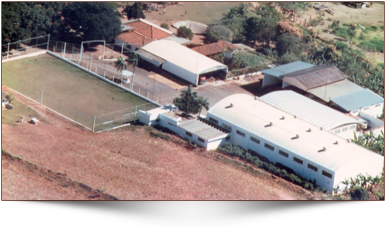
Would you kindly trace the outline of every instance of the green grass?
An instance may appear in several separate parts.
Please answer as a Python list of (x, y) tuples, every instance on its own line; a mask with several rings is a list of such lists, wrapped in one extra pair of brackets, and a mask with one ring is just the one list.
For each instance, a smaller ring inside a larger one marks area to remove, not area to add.
[(150, 103), (121, 89), (99, 79), (67, 63), (49, 55), (42, 55), (5, 63), (2, 66), (2, 80), (3, 84), (27, 96), (36, 101), (40, 102), (41, 95), (43, 89), (43, 105), (48, 107), (90, 128), (92, 127), (93, 121), (93, 117), (103, 114), (115, 111), (137, 106)]
[(12, 101), (13, 106), (15, 107), (11, 110), (4, 108), (2, 110), (2, 123), (6, 124), (17, 125), (16, 121), (21, 117), (23, 117), (24, 122), (26, 122), (30, 120), (30, 118), (36, 118), (40, 120), (44, 120), (42, 116), (38, 113), (29, 107), (20, 102), (16, 100)]
[(363, 41), (357, 46), (360, 47), (366, 50), (370, 51), (379, 52), (383, 53), (384, 51), (384, 42), (385, 41), (374, 38), (376, 39), (374, 39)]

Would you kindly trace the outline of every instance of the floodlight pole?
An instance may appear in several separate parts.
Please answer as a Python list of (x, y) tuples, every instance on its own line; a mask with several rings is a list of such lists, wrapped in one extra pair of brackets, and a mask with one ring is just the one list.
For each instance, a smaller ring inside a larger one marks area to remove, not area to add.
[(66, 43), (65, 41), (63, 54), (64, 58), (65, 58), (66, 47)]
[(94, 134), (95, 124), (96, 116), (94, 116), (93, 123), (92, 131)]
[(8, 43), (8, 47), (7, 56), (7, 60), (9, 57), (9, 55), (10, 43)]

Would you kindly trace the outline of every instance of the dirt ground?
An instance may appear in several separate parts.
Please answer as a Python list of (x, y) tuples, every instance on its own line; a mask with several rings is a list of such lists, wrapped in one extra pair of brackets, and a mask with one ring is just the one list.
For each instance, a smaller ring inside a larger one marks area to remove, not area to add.
[(308, 199), (313, 198), (311, 194), (303, 189), (281, 179), (273, 178), (262, 170), (255, 169), (240, 161), (234, 160), (215, 152), (202, 151), (201, 149), (189, 150), (182, 146), (156, 138), (150, 137), (148, 132), (142, 127), (129, 127), (104, 133), (94, 134), (22, 97), (15, 95), (17, 100), (28, 105), (46, 119), (37, 125), (33, 125), (25, 122), (16, 126), (6, 124), (2, 124), (2, 149), (14, 156), (19, 156), (21, 160), (13, 160), (2, 155), (2, 200), (60, 200), (95, 199), (95, 195), (107, 198), (117, 198), (123, 200), (286, 200)]

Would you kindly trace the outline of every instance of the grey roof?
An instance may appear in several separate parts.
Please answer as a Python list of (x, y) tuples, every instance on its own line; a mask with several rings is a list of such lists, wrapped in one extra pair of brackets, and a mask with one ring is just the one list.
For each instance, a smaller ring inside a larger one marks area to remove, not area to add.
[(306, 91), (317, 97), (327, 102), (337, 97), (338, 97), (352, 93), (363, 90), (363, 88), (357, 85), (346, 79), (346, 80), (339, 81), (331, 84), (322, 86), (308, 90)]
[(163, 63), (167, 61), (166, 60), (146, 51), (142, 49), (139, 50), (135, 52), (143, 58), (147, 58), (146, 59), (152, 60), (153, 64), (157, 64), (155, 65), (159, 66)]
[(291, 115), (295, 115), (296, 117), (314, 125), (322, 128), (328, 131), (341, 126), (349, 124), (355, 124), (359, 123), (356, 119), (352, 118), (329, 107), (321, 104), (306, 97), (295, 92), (288, 90), (278, 91), (269, 93), (259, 98), (262, 101), (270, 105)]
[(262, 73), (281, 78), (286, 74), (293, 73), (293, 72), (301, 70), (315, 66), (312, 64), (307, 63), (300, 61), (296, 61), (291, 63), (290, 63), (272, 68), (261, 71)]
[(216, 138), (227, 134), (210, 126), (196, 119), (194, 120), (188, 121), (181, 124), (178, 126), (185, 130), (202, 138), (206, 140), (208, 140)]
[(364, 107), (368, 107), (372, 105), (382, 103), (384, 102), (384, 98), (367, 89), (363, 89), (363, 90), (352, 93), (342, 96), (331, 99), (331, 101), (335, 103), (347, 111), (351, 111), (360, 109)]
[(128, 31), (134, 29), (134, 27), (122, 24), (121, 27), (121, 31), (123, 32), (124, 31)]
[(166, 40), (171, 40), (176, 42), (180, 44), (186, 44), (190, 42), (190, 40), (189, 39), (173, 36), (168, 36), (170, 37), (162, 38)]
[(312, 67), (297, 71), (284, 75), (284, 81), (294, 86), (306, 91), (307, 90), (321, 86), (337, 82), (345, 79), (348, 77), (344, 73), (334, 66), (321, 65), (317, 65)]

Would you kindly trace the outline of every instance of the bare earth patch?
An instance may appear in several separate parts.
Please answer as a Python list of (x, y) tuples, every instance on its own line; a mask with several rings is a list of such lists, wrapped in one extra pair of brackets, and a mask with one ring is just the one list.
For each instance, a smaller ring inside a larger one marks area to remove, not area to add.
[[(142, 127), (130, 127), (104, 133), (94, 134), (60, 117), (22, 97), (15, 95), (18, 100), (30, 106), (47, 119), (36, 125), (25, 123), (15, 126), (2, 124), (2, 145), (6, 152), (20, 157), (45, 169), (62, 174), (67, 178), (103, 192), (122, 200), (259, 200), (306, 199), (310, 197), (310, 193), (281, 179), (273, 179), (271, 175), (216, 152), (207, 152), (200, 149), (190, 150), (182, 146), (153, 137)], [(80, 192), (72, 188), (64, 188), (58, 183), (52, 182), (37, 173), (26, 171), (24, 167), (3, 159), (3, 180), (2, 191), (5, 199), (53, 199), (57, 200), (68, 199), (90, 199), (87, 193)]]

